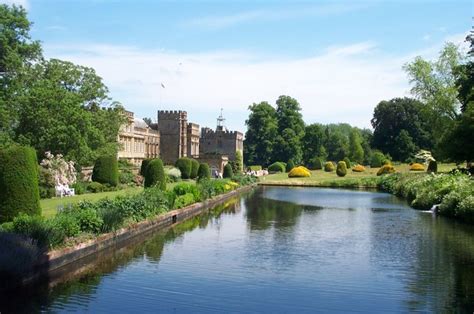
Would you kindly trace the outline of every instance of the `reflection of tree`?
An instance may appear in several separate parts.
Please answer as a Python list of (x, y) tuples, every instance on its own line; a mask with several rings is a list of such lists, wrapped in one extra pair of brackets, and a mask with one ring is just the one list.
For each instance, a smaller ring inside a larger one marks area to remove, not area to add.
[(66, 304), (70, 299), (79, 297), (83, 300), (92, 299), (104, 275), (115, 272), (119, 268), (125, 267), (136, 259), (145, 256), (151, 262), (156, 263), (160, 261), (166, 242), (172, 242), (178, 237), (197, 228), (205, 228), (211, 222), (219, 219), (223, 213), (233, 214), (238, 210), (240, 197), (235, 197), (220, 205), (214, 207), (169, 229), (133, 238), (124, 246), (120, 248), (114, 247), (105, 250), (85, 258), (75, 265), (71, 265), (70, 269), (63, 269), (58, 283), (51, 278), (31, 287), (6, 293), (0, 296), (0, 312), (37, 312), (49, 308), (55, 303)]

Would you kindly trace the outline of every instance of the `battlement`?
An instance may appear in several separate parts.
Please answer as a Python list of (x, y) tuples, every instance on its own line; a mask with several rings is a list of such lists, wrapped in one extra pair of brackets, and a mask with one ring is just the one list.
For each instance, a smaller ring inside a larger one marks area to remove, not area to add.
[(231, 131), (227, 130), (223, 131), (216, 131), (212, 129), (207, 127), (203, 127), (201, 130), (201, 136), (204, 137), (213, 137), (219, 135), (220, 135), (226, 138), (234, 138), (240, 135), (240, 136), (244, 136), (243, 135), (241, 132), (237, 131)]
[(186, 111), (178, 110), (158, 110), (157, 115), (158, 113), (158, 120), (166, 120), (187, 119), (187, 113)]

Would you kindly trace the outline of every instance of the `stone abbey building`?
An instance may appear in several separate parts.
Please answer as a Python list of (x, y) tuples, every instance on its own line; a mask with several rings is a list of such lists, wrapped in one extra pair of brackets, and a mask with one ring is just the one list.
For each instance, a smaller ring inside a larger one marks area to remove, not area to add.
[(165, 164), (173, 165), (180, 157), (190, 157), (209, 164), (212, 170), (222, 172), (225, 164), (230, 160), (235, 160), (237, 151), (243, 152), (243, 133), (236, 131), (229, 131), (225, 128), (222, 113), (217, 120), (217, 126), (215, 130), (205, 127), (200, 130), (200, 125), (188, 121), (187, 111), (178, 111), (158, 110), (157, 115), (157, 123), (149, 125), (142, 119), (135, 118), (133, 112), (125, 111), (128, 121), (120, 130), (118, 137), (121, 148), (118, 154), (119, 159), (124, 159), (139, 167), (143, 159), (160, 157)]

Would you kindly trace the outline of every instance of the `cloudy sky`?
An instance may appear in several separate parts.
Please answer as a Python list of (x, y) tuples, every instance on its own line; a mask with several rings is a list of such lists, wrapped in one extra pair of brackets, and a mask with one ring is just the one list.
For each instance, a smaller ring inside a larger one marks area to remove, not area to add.
[(471, 1), (283, 1), (221, 1), (67, 0), (0, 0), (2, 2), (21, 4), (27, 8), (30, 20), (34, 22), (32, 36), (42, 41), (46, 57), (64, 59), (83, 65), (94, 67), (110, 89), (110, 96), (141, 117), (155, 117), (158, 109), (188, 110), (189, 119), (204, 126), (213, 126), (222, 107), (229, 128), (245, 131), (245, 120), (248, 115), (248, 106), (255, 102), (266, 101), (274, 104), (279, 95), (290, 95), (300, 102), (305, 121), (327, 123), (347, 122), (360, 127), (369, 127), (374, 106), (381, 100), (399, 96), (409, 96), (408, 79), (400, 67), (418, 55), (433, 59), (446, 40), (462, 43), (472, 24), (472, 6)]

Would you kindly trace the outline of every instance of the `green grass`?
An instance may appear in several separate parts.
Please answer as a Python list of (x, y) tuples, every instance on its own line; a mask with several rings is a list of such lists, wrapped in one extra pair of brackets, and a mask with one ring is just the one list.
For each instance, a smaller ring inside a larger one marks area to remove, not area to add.
[[(74, 204), (78, 203), (82, 201), (86, 201), (95, 202), (101, 199), (108, 198), (112, 199), (118, 196), (138, 194), (139, 192), (143, 191), (143, 187), (130, 187), (121, 190), (115, 191), (96, 193), (90, 193), (68, 197), (59, 198), (43, 199), (40, 202), (42, 210), (42, 215), (47, 218), (54, 216), (57, 212), (57, 208), (66, 206), (70, 204)], [(167, 189), (173, 189), (177, 183), (167, 183)], [(190, 180), (184, 180), (187, 182), (195, 182)]]
[[(331, 172), (326, 172), (323, 170), (317, 170), (311, 171), (312, 175), (311, 177), (303, 178), (289, 178), (287, 173), (272, 174), (261, 178), (258, 183), (268, 185), (308, 186), (335, 187), (360, 187), (373, 188), (377, 187), (377, 178), (376, 174), (379, 168), (371, 168), (367, 167), (365, 172), (358, 173), (348, 170), (346, 177), (338, 177), (335, 171)], [(438, 164), (438, 168), (439, 172), (445, 172), (455, 168), (455, 164)], [(398, 165), (394, 165), (397, 172), (405, 173), (409, 172), (409, 164), (402, 164)]]

